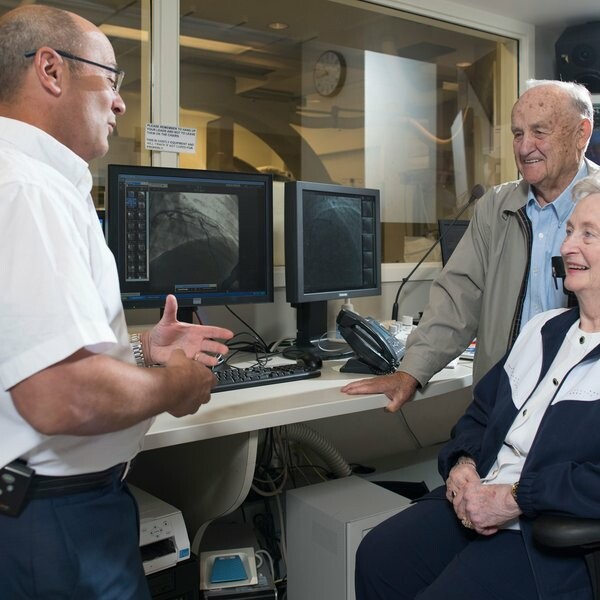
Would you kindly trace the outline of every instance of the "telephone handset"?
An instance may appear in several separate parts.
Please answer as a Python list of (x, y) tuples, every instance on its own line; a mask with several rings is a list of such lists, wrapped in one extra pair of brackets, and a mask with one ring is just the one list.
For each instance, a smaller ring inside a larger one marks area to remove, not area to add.
[(357, 355), (358, 359), (350, 359), (340, 371), (377, 374), (393, 373), (397, 368), (405, 352), (403, 344), (377, 321), (371, 317), (363, 317), (347, 309), (342, 309), (336, 318), (340, 333)]

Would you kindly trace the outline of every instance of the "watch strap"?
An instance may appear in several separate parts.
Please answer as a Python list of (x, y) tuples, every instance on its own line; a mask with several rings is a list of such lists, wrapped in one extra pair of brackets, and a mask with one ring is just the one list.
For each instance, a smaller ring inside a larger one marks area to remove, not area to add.
[(142, 342), (140, 334), (130, 334), (130, 343), (136, 364), (139, 367), (146, 367), (146, 362), (143, 349)]

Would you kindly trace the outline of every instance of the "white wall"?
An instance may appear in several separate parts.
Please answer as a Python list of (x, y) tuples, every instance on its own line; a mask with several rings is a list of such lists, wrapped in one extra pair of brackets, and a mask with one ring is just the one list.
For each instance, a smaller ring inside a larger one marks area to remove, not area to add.
[(564, 30), (564, 27), (538, 27), (536, 30), (536, 49), (535, 72), (534, 76), (538, 79), (553, 79), (556, 77), (555, 66), (555, 50), (554, 46), (556, 41)]

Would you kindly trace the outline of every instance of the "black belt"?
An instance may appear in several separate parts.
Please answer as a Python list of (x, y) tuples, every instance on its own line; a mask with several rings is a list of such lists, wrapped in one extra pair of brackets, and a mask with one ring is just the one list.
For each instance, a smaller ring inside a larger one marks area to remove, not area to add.
[(116, 480), (120, 480), (125, 472), (126, 467), (126, 463), (121, 463), (103, 471), (69, 476), (55, 476), (39, 475), (35, 474), (32, 479), (28, 494), (29, 498), (46, 498), (86, 492), (111, 485)]

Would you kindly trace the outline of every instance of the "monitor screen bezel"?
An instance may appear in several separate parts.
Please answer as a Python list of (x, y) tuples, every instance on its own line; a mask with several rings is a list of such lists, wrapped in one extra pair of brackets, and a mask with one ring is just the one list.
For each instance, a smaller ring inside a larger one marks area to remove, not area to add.
[[(121, 289), (122, 303), (125, 309), (152, 308), (162, 308), (167, 295), (171, 294), (177, 297), (180, 308), (198, 308), (204, 306), (220, 306), (244, 304), (273, 303), (274, 299), (273, 254), (273, 196), (272, 175), (261, 173), (247, 173), (223, 171), (149, 166), (110, 164), (108, 168), (107, 201), (106, 211), (108, 228), (108, 244), (115, 257)], [(193, 299), (170, 290), (147, 296), (142, 295), (138, 296), (129, 294), (130, 285), (125, 285), (125, 276), (122, 265), (123, 239), (124, 241), (123, 220), (114, 212), (119, 210), (119, 179), (122, 175), (137, 177), (153, 177), (198, 180), (216, 180), (231, 181), (243, 183), (248, 181), (262, 183), (265, 189), (264, 204), (264, 221), (263, 225), (266, 236), (262, 268), (265, 276), (264, 295), (249, 295), (243, 294), (220, 295), (203, 294)]]
[[(292, 304), (381, 295), (381, 214), (380, 193), (378, 189), (357, 187), (302, 181), (285, 183), (285, 256), (286, 300)], [(375, 203), (376, 235), (375, 253), (376, 275), (376, 281), (374, 286), (350, 289), (334, 289), (317, 292), (307, 292), (305, 283), (304, 270), (304, 237), (302, 225), (303, 221), (305, 192), (315, 192), (333, 195), (364, 196), (372, 197)]]

